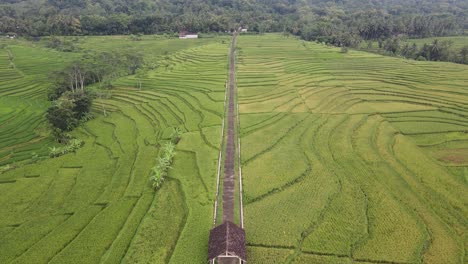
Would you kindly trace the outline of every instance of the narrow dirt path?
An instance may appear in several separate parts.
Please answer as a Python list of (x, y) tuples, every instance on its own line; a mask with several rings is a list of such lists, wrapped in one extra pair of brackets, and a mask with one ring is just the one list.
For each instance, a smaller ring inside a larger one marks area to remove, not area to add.
[(235, 49), (237, 38), (237, 30), (233, 36), (230, 49), (229, 74), (229, 88), (228, 95), (229, 93), (228, 105), (226, 151), (224, 165), (223, 192), (223, 222), (229, 221), (234, 223), (235, 193), (235, 159), (236, 155), (235, 138), (235, 122), (236, 118), (235, 97), (236, 93), (235, 88)]

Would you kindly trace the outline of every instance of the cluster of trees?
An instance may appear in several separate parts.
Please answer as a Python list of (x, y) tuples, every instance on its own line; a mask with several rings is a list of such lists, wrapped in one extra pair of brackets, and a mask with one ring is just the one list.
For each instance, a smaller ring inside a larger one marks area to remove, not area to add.
[(362, 41), (384, 39), (390, 38), (396, 36), (406, 36), (416, 38), (462, 34), (464, 31), (464, 19), (448, 14), (415, 14), (393, 15), (388, 13), (383, 10), (365, 10), (345, 15), (329, 9), (326, 15), (315, 18), (313, 23), (309, 23), (289, 29), (291, 33), (299, 35), (306, 40), (314, 40), (340, 46), (355, 47), (359, 46)]
[(0, 32), (15, 32), (34, 36), (47, 35), (70, 35), (91, 34), (95, 35), (114, 34), (150, 34), (166, 32), (174, 32), (182, 29), (201, 32), (217, 32), (233, 29), (240, 25), (247, 25), (250, 31), (264, 32), (269, 31), (279, 32), (285, 30), (309, 39), (321, 38), (332, 43), (355, 43), (350, 38), (374, 39), (402, 33), (414, 36), (436, 36), (450, 34), (467, 29), (468, 1), (440, 0), (337, 0), (333, 1), (323, 0), (91, 0), (4, 0), (0, 5)]
[[(426, 43), (420, 48), (414, 43), (403, 42), (397, 37), (393, 37), (385, 40), (379, 40), (378, 43), (379, 49), (381, 49), (392, 55), (396, 55), (411, 59), (437, 61), (446, 61), (465, 64), (468, 64), (468, 45), (466, 45), (459, 50), (453, 48), (453, 42), (449, 40), (440, 41), (436, 39), (431, 43)], [(372, 48), (372, 44), (370, 41), (367, 48)]]
[(93, 97), (91, 92), (86, 87), (94, 84), (104, 88), (110, 88), (113, 80), (121, 76), (135, 74), (137, 70), (143, 66), (143, 57), (141, 53), (129, 51), (128, 52), (116, 53), (105, 52), (85, 55), (80, 60), (76, 61), (59, 71), (54, 72), (50, 78), (55, 81), (51, 86), (48, 93), (48, 99), (54, 102), (47, 112), (47, 117), (53, 129), (55, 135), (58, 141), (67, 141), (64, 137), (64, 132), (72, 130), (78, 126), (80, 121), (92, 118), (89, 114)]
[(122, 52), (111, 52), (89, 53), (85, 54), (81, 59), (72, 63), (63, 69), (52, 74), (52, 79), (56, 81), (49, 89), (48, 96), (50, 100), (56, 100), (63, 94), (68, 91), (72, 92), (83, 91), (87, 85), (93, 84), (97, 84), (102, 88), (110, 88), (112, 85), (112, 81), (119, 77), (127, 75), (132, 75), (136, 73), (138, 69), (144, 67), (144, 59), (143, 54), (137, 51), (126, 51)]
[(52, 106), (49, 107), (47, 111), (47, 117), (49, 122), (52, 126), (57, 139), (62, 143), (65, 139), (62, 135), (63, 132), (72, 130), (79, 125), (80, 120), (81, 120), (88, 116), (91, 106), (92, 101), (89, 93), (85, 91), (80, 90), (73, 92), (68, 91), (61, 95), (58, 99), (53, 102)]

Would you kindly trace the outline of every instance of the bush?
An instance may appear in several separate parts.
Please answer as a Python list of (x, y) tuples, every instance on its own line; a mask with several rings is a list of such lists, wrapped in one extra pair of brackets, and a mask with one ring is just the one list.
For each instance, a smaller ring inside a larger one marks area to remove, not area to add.
[(424, 57), (420, 55), (421, 56), (418, 56), (417, 60), (420, 61), (424, 61), (428, 60)]
[(178, 128), (180, 127), (175, 127), (172, 134), (171, 135), (171, 140), (174, 144), (178, 144), (179, 140), (180, 142), (180, 137), (182, 133), (182, 129)]
[(84, 145), (84, 143), (82, 140), (78, 139), (71, 139), (68, 143), (68, 144), (62, 147), (55, 147), (49, 148), (49, 156), (52, 158), (58, 157), (64, 155), (68, 153), (73, 153)]
[(49, 41), (46, 43), (46, 47), (49, 48), (64, 52), (72, 52), (77, 50), (78, 49), (72, 41), (62, 40), (56, 37), (51, 37)]
[(341, 51), (339, 52), (344, 53), (348, 53), (348, 48), (344, 46), (342, 48), (341, 46)]
[(6, 172), (15, 168), (15, 166), (10, 164), (8, 164), (2, 167), (0, 167), (0, 174)]
[(171, 168), (172, 160), (176, 153), (175, 150), (175, 145), (173, 142), (169, 142), (164, 145), (161, 151), (160, 155), (157, 160), (157, 164), (151, 169), (152, 175), (151, 173), (150, 179), (152, 186), (155, 190), (159, 189), (164, 181), (169, 169)]

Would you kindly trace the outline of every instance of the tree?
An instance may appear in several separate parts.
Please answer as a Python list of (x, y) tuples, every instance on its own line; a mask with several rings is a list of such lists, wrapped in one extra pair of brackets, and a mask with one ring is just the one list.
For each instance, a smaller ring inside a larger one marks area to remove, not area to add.
[(137, 87), (140, 91), (142, 87), (142, 80), (146, 73), (146, 70), (142, 68), (140, 68), (136, 70), (136, 72), (135, 76), (137, 80)]
[(466, 45), (462, 47), (460, 51), (460, 61), (461, 63), (468, 64), (468, 45)]
[(393, 37), (395, 38), (387, 39), (385, 42), (383, 46), (384, 50), (393, 54), (396, 54), (400, 48), (400, 42), (399, 38)]
[(420, 60), (419, 58), (421, 57), (425, 59), (426, 60), (431, 60), (431, 48), (429, 44), (425, 43), (421, 49), (418, 53), (418, 60)]
[(136, 73), (137, 69), (138, 69), (142, 66), (144, 59), (143, 61), (143, 56), (141, 53), (137, 52), (129, 52), (124, 54), (125, 58), (125, 63), (128, 69), (128, 73), (132, 75)]
[(62, 96), (72, 101), (74, 105), (72, 109), (76, 119), (80, 120), (81, 119), (88, 113), (90, 112), (92, 104), (92, 100), (90, 95), (88, 92), (84, 91), (78, 91), (73, 93), (67, 92)]
[(78, 120), (75, 113), (72, 111), (75, 106), (73, 101), (67, 98), (61, 98), (54, 103), (47, 111), (47, 118), (52, 127), (58, 129), (63, 132), (64, 131), (70, 131), (78, 125)]
[(434, 61), (440, 60), (442, 51), (441, 53), (442, 48), (438, 39), (435, 39), (432, 44), (431, 44), (429, 48), (430, 56), (431, 60), (436, 60)]

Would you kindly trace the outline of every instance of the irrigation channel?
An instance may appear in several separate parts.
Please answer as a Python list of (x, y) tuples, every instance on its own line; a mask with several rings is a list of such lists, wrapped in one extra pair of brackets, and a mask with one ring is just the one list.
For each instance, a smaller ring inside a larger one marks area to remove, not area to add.
[[(224, 173), (222, 181), (222, 225), (228, 222), (234, 223), (238, 223), (241, 229), (243, 228), (243, 214), (242, 191), (242, 181), (240, 157), (240, 138), (237, 132), (239, 127), (239, 110), (237, 100), (237, 91), (235, 81), (235, 50), (238, 33), (238, 31), (234, 31), (229, 53), (229, 78), (226, 86), (225, 111), (225, 115), (227, 115), (227, 123), (224, 127), (224, 119), (221, 137), (223, 143), (220, 152), (218, 164), (218, 182), (214, 212), (214, 227), (218, 223), (219, 197), (220, 182), (221, 168), (221, 164), (224, 151)], [(241, 261), (236, 258), (222, 258), (220, 257), (216, 263), (225, 264), (238, 263)], [(229, 238), (225, 238), (226, 256), (229, 250)], [(239, 211), (239, 217), (238, 221), (234, 219), (237, 214), (234, 213), (237, 208)], [(241, 250), (245, 252), (245, 241), (242, 241)], [(240, 199), (237, 207), (236, 205), (236, 198)], [(238, 165), (237, 174), (236, 178), (236, 165)], [(239, 189), (235, 189), (237, 185)], [(231, 254), (236, 252), (230, 252)]]

